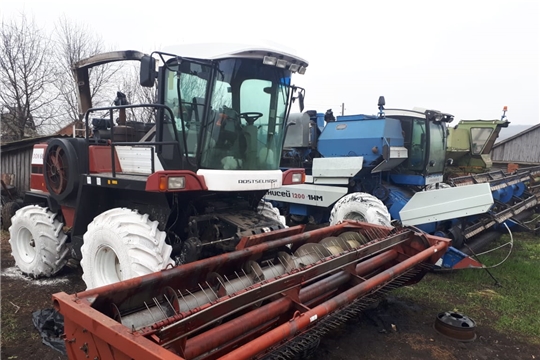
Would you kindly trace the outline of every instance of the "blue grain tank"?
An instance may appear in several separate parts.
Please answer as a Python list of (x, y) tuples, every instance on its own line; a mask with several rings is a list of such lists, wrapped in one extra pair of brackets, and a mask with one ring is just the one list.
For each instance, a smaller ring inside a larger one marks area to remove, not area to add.
[(318, 151), (324, 157), (364, 156), (364, 167), (373, 167), (380, 161), (385, 147), (404, 147), (404, 140), (400, 121), (395, 119), (385, 118), (378, 118), (374, 116), (364, 115), (352, 115), (348, 116), (338, 116), (336, 121), (327, 123), (318, 140)]

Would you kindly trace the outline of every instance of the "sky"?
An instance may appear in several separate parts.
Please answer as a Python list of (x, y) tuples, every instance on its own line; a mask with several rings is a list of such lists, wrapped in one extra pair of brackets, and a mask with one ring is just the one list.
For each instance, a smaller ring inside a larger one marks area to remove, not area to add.
[(453, 124), (462, 119), (500, 119), (503, 106), (508, 106), (507, 116), (511, 124), (534, 125), (540, 123), (540, 24), (540, 2), (536, 0), (482, 0), (426, 1), (422, 0), (322, 1), (286, 0), (258, 1), (220, 0), (136, 2), (61, 0), (2, 0), (0, 15), (5, 20), (23, 13), (32, 16), (43, 29), (51, 29), (61, 16), (87, 26), (104, 39), (105, 45), (112, 50), (134, 49), (149, 52), (176, 44), (200, 42), (214, 42), (271, 41), (288, 47), (310, 62), (306, 74), (294, 76), (293, 83), (306, 89), (306, 108), (324, 112), (330, 108), (339, 116), (343, 108), (346, 115), (362, 113), (376, 114), (378, 97), (384, 94), (387, 108), (410, 109), (420, 107), (439, 110), (456, 116)]

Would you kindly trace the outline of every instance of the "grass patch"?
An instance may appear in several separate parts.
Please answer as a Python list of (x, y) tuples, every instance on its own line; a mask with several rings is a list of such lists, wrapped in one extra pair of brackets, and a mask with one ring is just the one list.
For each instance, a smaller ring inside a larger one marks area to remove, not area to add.
[[(411, 287), (405, 287), (396, 291), (396, 295), (410, 299), (416, 302), (428, 301), (438, 306), (443, 310), (452, 310), (464, 313), (475, 320), (480, 325), (489, 326), (503, 333), (516, 336), (535, 344), (540, 344), (540, 306), (539, 302), (540, 286), (540, 237), (527, 233), (515, 233), (512, 254), (503, 264), (489, 270), (493, 276), (497, 279), (501, 286), (497, 286), (487, 271), (475, 269), (458, 270), (447, 273), (430, 273), (419, 283)], [(502, 261), (508, 252), (509, 247), (505, 247), (480, 257), (482, 263), (488, 266), (497, 264)], [(505, 235), (497, 242), (501, 244), (510, 241), (509, 235)]]
[[(1, 342), (2, 346), (9, 346), (10, 343), (17, 339), (18, 335), (18, 329), (19, 325), (17, 319), (17, 315), (13, 312), (15, 312), (15, 308), (10, 304), (4, 300), (1, 307), (1, 322), (2, 326), (1, 333)], [(7, 308), (9, 304), (11, 308)]]

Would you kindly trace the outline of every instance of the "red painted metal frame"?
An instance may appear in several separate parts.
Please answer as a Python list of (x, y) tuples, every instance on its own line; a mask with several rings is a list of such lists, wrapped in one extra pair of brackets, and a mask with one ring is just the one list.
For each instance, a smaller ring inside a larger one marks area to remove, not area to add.
[[(204, 333), (187, 340), (185, 357), (189, 359), (199, 356), (221, 346), (227, 342), (239, 337), (247, 329), (259, 327), (281, 314), (291, 309), (294, 304), (290, 297), (284, 297), (276, 301), (272, 302), (249, 313), (241, 316), (224, 324), (211, 329)], [(342, 272), (301, 289), (299, 293), (299, 301), (302, 303), (330, 292), (349, 281), (352, 275), (350, 273)], [(389, 250), (356, 266), (355, 273), (359, 276), (363, 276), (394, 259), (398, 256), (396, 250)]]
[[(91, 174), (108, 173), (112, 172), (111, 145), (89, 145), (88, 148), (88, 152), (89, 170)], [(118, 155), (115, 150), (114, 156), (115, 158), (115, 171), (120, 172), (122, 171)]]
[[(147, 180), (146, 185), (146, 191), (159, 192), (176, 192), (185, 191), (208, 190), (205, 181), (204, 177), (197, 174), (191, 171), (187, 170), (168, 170), (166, 171), (158, 171), (150, 175)], [(172, 177), (185, 177), (185, 187), (181, 189), (171, 189), (161, 190), (159, 187), (160, 178), (164, 177), (167, 178)]]
[(241, 250), (253, 246), (261, 244), (266, 242), (288, 237), (294, 235), (298, 234), (303, 233), (305, 229), (305, 225), (299, 225), (291, 227), (277, 230), (268, 233), (263, 233), (246, 237), (242, 237), (236, 247), (236, 250)]
[(435, 245), (379, 274), (338, 295), (331, 299), (275, 328), (249, 343), (234, 350), (219, 359), (227, 360), (248, 359), (272, 347), (277, 345), (282, 341), (286, 340), (306, 329), (315, 321), (350, 303), (363, 294), (388, 281), (398, 276), (414, 266), (426, 260), (436, 252), (444, 253), (448, 247), (448, 243), (440, 242)]
[(301, 168), (292, 168), (294, 169), (289, 169), (283, 172), (282, 177), (282, 185), (292, 185), (299, 184), (298, 182), (294, 183), (292, 180), (293, 175), (296, 174), (301, 174), (301, 180), (300, 184), (305, 182), (305, 169)]
[[(40, 190), (48, 194), (48, 190), (45, 184), (44, 169), (44, 164), (43, 162), (40, 164), (31, 164), (32, 168), (36, 167), (40, 169), (40, 172), (38, 173), (31, 172), (30, 177), (30, 189)], [(45, 142), (44, 144), (35, 144), (33, 149), (43, 149), (43, 153), (45, 153), (48, 146)]]
[(64, 218), (64, 226), (71, 227), (73, 226), (75, 217), (75, 208), (69, 206), (63, 205), (61, 205), (62, 213), (62, 214)]
[[(392, 280), (421, 262), (435, 263), (448, 247), (450, 240), (422, 234), (410, 230), (398, 231), (370, 224), (347, 222), (337, 225), (275, 239), (275, 233), (266, 234), (269, 241), (257, 244), (266, 235), (257, 235), (244, 243), (257, 245), (156, 273), (72, 295), (61, 293), (53, 295), (54, 306), (64, 315), (66, 345), (70, 359), (98, 358), (103, 359), (213, 359), (222, 357), (226, 359), (240, 359), (253, 358), (268, 351), (308, 329), (329, 314), (349, 304), (360, 296)], [(258, 283), (209, 303), (197, 307), (135, 331), (112, 319), (111, 311), (114, 304), (127, 311), (139, 308), (150, 296), (158, 296), (165, 287), (177, 289), (194, 289), (212, 272), (226, 274), (237, 269), (246, 261), (259, 259), (266, 251), (276, 250), (287, 244), (295, 248), (307, 242), (318, 242), (324, 238), (352, 230), (368, 234), (373, 240), (359, 249), (330, 257), (298, 270)], [(248, 305), (263, 299), (267, 299), (258, 308)], [(214, 323), (219, 318), (224, 319), (222, 324)]]
[[(48, 193), (48, 189), (46, 187), (45, 182), (45, 178), (43, 172), (43, 168), (45, 168), (41, 165), (38, 166), (41, 167), (41, 173), (31, 173), (30, 178), (30, 188), (33, 189), (42, 191), (46, 193)], [(32, 165), (35, 166), (37, 165)]]

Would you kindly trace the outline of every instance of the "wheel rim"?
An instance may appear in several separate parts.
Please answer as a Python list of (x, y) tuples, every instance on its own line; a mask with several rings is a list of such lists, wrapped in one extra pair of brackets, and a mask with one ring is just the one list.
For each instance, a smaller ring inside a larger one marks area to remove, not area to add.
[(95, 271), (97, 272), (100, 283), (95, 285), (99, 286), (105, 285), (117, 282), (123, 280), (122, 271), (118, 257), (114, 250), (110, 247), (106, 246), (101, 246), (98, 250), (96, 256), (96, 264)]
[(365, 217), (362, 213), (354, 212), (349, 212), (351, 213), (347, 213), (345, 217), (344, 215), (344, 220), (350, 220), (363, 222), (367, 222)]
[(26, 228), (22, 228), (19, 232), (17, 238), (16, 237), (17, 249), (20, 257), (25, 263), (29, 263), (33, 262), (36, 257), (37, 253), (34, 238), (31, 232)]

